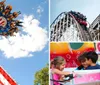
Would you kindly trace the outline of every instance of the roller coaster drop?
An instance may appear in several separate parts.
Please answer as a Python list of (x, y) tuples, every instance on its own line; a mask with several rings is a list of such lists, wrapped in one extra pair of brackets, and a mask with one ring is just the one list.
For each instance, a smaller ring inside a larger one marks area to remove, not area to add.
[(59, 15), (58, 16), (51, 25), (50, 27), (51, 29), (50, 33), (50, 37), (51, 41), (92, 41), (92, 39), (88, 31), (87, 26), (87, 20), (86, 16), (85, 16), (82, 14), (78, 12), (72, 11), (68, 11), (70, 12), (64, 12)]

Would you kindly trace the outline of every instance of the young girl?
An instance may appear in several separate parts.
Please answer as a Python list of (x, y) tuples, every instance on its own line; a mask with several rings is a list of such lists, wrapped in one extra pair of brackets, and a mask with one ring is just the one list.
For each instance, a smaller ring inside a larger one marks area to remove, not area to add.
[[(67, 75), (71, 74), (70, 73), (70, 72), (63, 71), (65, 67), (66, 63), (65, 59), (63, 57), (59, 56), (57, 57), (55, 57), (51, 62), (51, 70), (52, 78), (53, 80), (62, 81), (64, 80), (64, 76)], [(53, 81), (53, 84), (51, 85), (63, 85), (59, 83), (60, 82)]]

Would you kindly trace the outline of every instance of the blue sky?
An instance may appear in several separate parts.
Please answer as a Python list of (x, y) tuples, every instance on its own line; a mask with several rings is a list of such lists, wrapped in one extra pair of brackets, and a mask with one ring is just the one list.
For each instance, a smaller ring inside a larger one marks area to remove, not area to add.
[(87, 19), (90, 24), (100, 13), (100, 9), (99, 11), (100, 5), (100, 0), (51, 0), (50, 5), (50, 20), (51, 18), (50, 23), (52, 23), (57, 16), (61, 13), (66, 11), (67, 12), (71, 10), (80, 12), (87, 16)]
[[(6, 3), (7, 4), (9, 4), (13, 6), (13, 8), (12, 12), (15, 11), (21, 11), (21, 15), (17, 18), (23, 20), (24, 24), (26, 27), (27, 28), (23, 28), (22, 32), (23, 31), (27, 33), (27, 35), (20, 36), (20, 34), (17, 34), (17, 36), (12, 38), (5, 39), (4, 36), (0, 41), (0, 64), (10, 75), (11, 76), (15, 79), (18, 84), (23, 85), (34, 85), (34, 76), (35, 72), (39, 70), (45, 66), (48, 62), (48, 32), (47, 32), (49, 28), (48, 27), (48, 15), (49, 17), (48, 10), (48, 0), (7, 0)], [(29, 20), (32, 24), (29, 24), (28, 21)], [(30, 31), (34, 31), (33, 33)], [(26, 20), (26, 21), (24, 20), (25, 18)], [(32, 38), (30, 37), (31, 35), (32, 37)], [(28, 28), (30, 29), (25, 29)], [(26, 15), (26, 19), (25, 17)], [(32, 27), (33, 25), (33, 29)], [(31, 40), (32, 39), (34, 40)], [(21, 43), (22, 42), (24, 43)], [(24, 44), (26, 45), (23, 45)]]

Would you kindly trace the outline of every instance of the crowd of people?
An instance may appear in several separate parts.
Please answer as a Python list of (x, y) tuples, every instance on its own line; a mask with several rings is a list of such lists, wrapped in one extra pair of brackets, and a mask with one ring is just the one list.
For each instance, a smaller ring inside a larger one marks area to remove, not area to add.
[(5, 23), (2, 19), (2, 17), (0, 21), (3, 23), (0, 23), (1, 24), (0, 27), (0, 35), (6, 36), (10, 36), (8, 35), (13, 36), (14, 36), (14, 32), (16, 32), (17, 33), (19, 29), (18, 29), (17, 25), (18, 26), (22, 27), (21, 23), (23, 23), (21, 21), (17, 20), (14, 19), (17, 18), (19, 14), (21, 14), (20, 10), (19, 12), (15, 12), (11, 13), (12, 9), (12, 6), (11, 5), (7, 5), (6, 7), (5, 1), (6, 0), (0, 2), (0, 16), (4, 17), (5, 18), (7, 22), (6, 26), (3, 27), (4, 22)]

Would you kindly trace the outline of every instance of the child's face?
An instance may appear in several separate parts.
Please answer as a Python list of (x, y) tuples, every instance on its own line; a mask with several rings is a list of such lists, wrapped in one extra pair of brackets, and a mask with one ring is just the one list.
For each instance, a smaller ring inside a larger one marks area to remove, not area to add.
[(64, 63), (60, 65), (60, 69), (61, 71), (64, 70), (65, 66), (65, 63)]
[(85, 60), (86, 61), (81, 61), (81, 63), (85, 69), (86, 68), (90, 65), (90, 59), (89, 61), (86, 57)]

